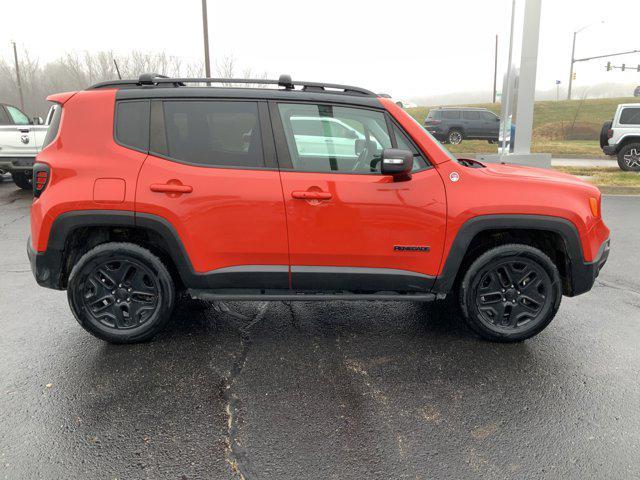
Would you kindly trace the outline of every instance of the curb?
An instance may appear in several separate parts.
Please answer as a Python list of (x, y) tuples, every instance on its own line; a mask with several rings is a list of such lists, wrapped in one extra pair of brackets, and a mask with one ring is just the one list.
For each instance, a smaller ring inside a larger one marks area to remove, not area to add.
[(607, 194), (612, 195), (640, 195), (640, 187), (632, 186), (603, 186), (595, 185), (599, 189), (601, 193), (607, 195)]

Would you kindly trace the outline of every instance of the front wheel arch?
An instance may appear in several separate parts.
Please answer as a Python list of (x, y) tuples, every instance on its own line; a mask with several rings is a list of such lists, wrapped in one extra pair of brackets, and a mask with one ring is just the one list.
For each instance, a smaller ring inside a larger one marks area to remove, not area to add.
[(467, 220), (460, 228), (443, 263), (441, 270), (434, 284), (434, 292), (440, 296), (445, 296), (456, 289), (466, 269), (476, 258), (490, 248), (509, 243), (520, 243), (538, 248), (553, 259), (560, 272), (564, 295), (571, 296), (575, 295), (575, 279), (577, 268), (585, 261), (577, 228), (568, 220), (556, 217), (537, 215), (483, 215)]

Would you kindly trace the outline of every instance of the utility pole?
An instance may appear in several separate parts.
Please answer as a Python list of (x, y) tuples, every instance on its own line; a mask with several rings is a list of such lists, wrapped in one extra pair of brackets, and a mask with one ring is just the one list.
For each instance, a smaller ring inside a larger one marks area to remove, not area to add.
[[(575, 59), (575, 50), (576, 38), (577, 34), (596, 24), (589, 24), (573, 32), (573, 41), (572, 46), (571, 61), (569, 79), (567, 96), (567, 100), (571, 100), (572, 86), (572, 82), (574, 78), (574, 63), (585, 60), (587, 59)], [(606, 21), (600, 21), (599, 24), (604, 24)], [(600, 57), (592, 57), (595, 58), (603, 58), (604, 56)]]
[(494, 65), (494, 69), (493, 90), (493, 94), (492, 103), (496, 103), (496, 99), (497, 73), (498, 51), (498, 36), (496, 33), (495, 40), (495, 44)]
[(12, 41), (13, 45), (13, 46), (15, 65), (17, 81), (19, 91), (20, 103), (21, 110), (24, 111), (24, 102), (22, 86), (19, 68), (16, 43)]
[(211, 76), (210, 66), (209, 47), (208, 22), (207, 15), (207, 0), (202, 0), (202, 15), (203, 23), (204, 45), (205, 67), (205, 76), (210, 79)]
[(573, 72), (575, 60), (575, 47), (577, 31), (573, 32), (573, 43), (572, 47), (571, 60), (569, 80), (568, 87), (567, 100), (571, 100), (573, 74)]

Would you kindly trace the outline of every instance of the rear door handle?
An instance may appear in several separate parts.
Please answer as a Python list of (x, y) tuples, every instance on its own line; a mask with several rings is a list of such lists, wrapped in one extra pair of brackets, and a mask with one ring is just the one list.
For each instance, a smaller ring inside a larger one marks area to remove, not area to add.
[(291, 194), (292, 198), (297, 199), (302, 199), (307, 200), (311, 199), (322, 200), (328, 200), (332, 198), (332, 194), (328, 192), (318, 191), (293, 191)]
[(193, 190), (192, 186), (179, 184), (150, 184), (150, 190), (154, 192), (169, 193), (191, 193)]

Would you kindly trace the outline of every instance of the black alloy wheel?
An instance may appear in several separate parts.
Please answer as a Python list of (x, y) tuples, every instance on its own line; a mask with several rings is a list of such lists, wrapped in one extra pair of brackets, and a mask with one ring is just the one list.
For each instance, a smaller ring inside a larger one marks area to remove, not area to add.
[(461, 292), (461, 299), (463, 311), (468, 324), (480, 335), (491, 340), (506, 341), (517, 341), (526, 339), (540, 332), (553, 318), (559, 306), (562, 293), (558, 270), (548, 257), (541, 251), (532, 247), (514, 244), (494, 248), (481, 256), (471, 265), (462, 283)]
[(109, 243), (98, 246), (86, 253), (73, 268), (69, 280), (68, 291), (69, 303), (79, 323), (92, 334), (104, 340), (114, 343), (130, 343), (149, 339), (163, 327), (169, 319), (175, 296), (171, 276), (160, 260), (147, 250), (136, 245), (123, 243)]

